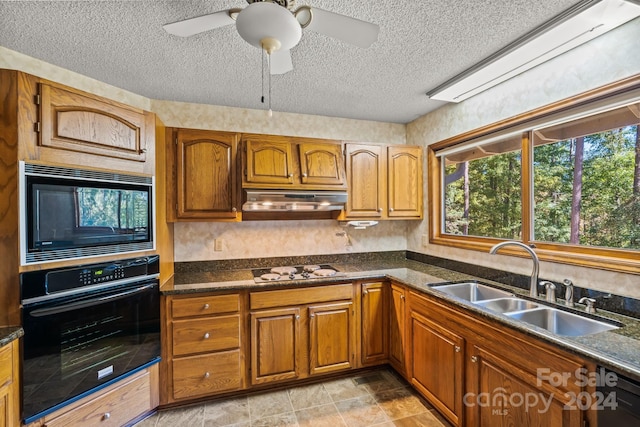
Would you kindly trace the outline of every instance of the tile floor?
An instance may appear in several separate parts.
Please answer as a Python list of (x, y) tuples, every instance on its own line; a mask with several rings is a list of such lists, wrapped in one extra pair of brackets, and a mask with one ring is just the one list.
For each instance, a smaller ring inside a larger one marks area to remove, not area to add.
[(370, 426), (387, 427), (450, 427), (449, 423), (445, 420), (401, 378), (391, 370), (380, 369), (326, 382), (224, 400), (218, 400), (176, 409), (161, 411), (139, 423), (134, 427), (278, 427), (366, 427)]

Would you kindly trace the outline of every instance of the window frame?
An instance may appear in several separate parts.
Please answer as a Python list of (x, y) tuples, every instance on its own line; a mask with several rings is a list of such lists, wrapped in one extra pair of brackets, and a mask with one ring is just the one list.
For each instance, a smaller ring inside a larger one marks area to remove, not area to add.
[[(632, 100), (640, 91), (640, 73), (630, 77), (586, 92), (447, 139), (427, 146), (429, 240), (431, 244), (487, 252), (494, 245), (506, 239), (474, 236), (450, 235), (442, 232), (443, 204), (442, 162), (437, 152), (483, 138), (488, 138), (500, 133), (521, 130), (522, 134), (521, 154), (522, 158), (521, 170), (522, 242), (533, 246), (540, 260), (640, 275), (640, 251), (610, 248), (582, 246), (563, 243), (544, 242), (532, 240), (533, 232), (533, 152), (532, 135), (533, 129), (546, 120), (570, 116), (597, 105), (612, 105), (625, 99)], [(504, 248), (504, 253), (516, 256), (524, 256), (521, 250)]]

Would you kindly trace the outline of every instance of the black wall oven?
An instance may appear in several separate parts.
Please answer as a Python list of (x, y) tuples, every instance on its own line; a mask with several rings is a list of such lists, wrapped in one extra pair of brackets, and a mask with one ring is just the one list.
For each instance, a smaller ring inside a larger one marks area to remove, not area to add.
[(35, 271), (21, 274), (22, 310), (24, 332), (22, 358), (22, 416), (25, 423), (35, 421), (43, 416), (159, 361), (160, 357), (160, 325), (158, 277), (159, 259), (154, 256), (77, 267)]
[(20, 162), (21, 232), (21, 264), (25, 265), (71, 259), (84, 259), (88, 257), (148, 250), (154, 250), (153, 198), (154, 194), (153, 177), (133, 175), (106, 171), (88, 170), (31, 163)]

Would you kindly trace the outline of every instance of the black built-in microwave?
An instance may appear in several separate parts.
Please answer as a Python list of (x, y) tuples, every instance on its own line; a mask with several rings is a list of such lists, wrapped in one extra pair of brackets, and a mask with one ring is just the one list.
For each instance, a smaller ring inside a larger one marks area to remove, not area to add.
[(25, 265), (63, 260), (84, 259), (97, 256), (132, 253), (154, 249), (154, 232), (153, 209), (154, 181), (152, 176), (135, 175), (106, 171), (82, 169), (20, 162), (20, 202), (21, 264)]

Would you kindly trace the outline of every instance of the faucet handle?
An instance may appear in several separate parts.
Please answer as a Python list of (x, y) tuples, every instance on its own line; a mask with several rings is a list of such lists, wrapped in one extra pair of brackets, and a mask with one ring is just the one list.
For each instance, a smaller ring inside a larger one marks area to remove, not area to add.
[(555, 290), (556, 290), (556, 285), (553, 283), (549, 281), (543, 280), (544, 281), (540, 281), (540, 285), (544, 286), (546, 290), (546, 301), (554, 303), (557, 302)]
[(595, 305), (596, 301), (594, 298), (582, 297), (579, 301), (582, 305), (582, 303), (586, 304), (586, 306), (585, 311), (588, 313), (592, 313), (590, 314), (596, 313), (596, 309)]

